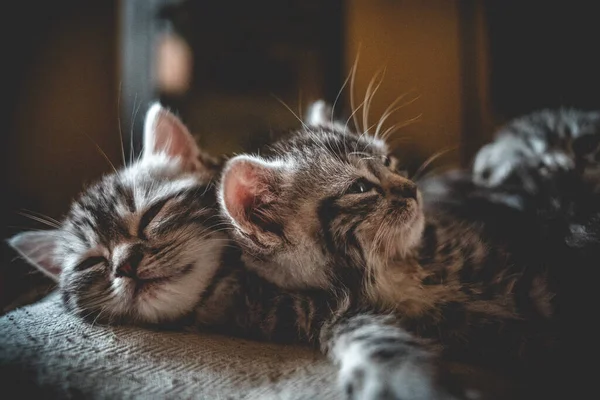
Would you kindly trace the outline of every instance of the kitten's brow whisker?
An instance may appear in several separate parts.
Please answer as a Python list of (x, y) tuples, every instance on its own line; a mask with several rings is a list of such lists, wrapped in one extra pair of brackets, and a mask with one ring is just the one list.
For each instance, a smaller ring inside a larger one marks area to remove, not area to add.
[(117, 110), (118, 128), (120, 141), (121, 153), (123, 165), (123, 167), (125, 167), (127, 163), (126, 162), (126, 158), (124, 148), (124, 142), (122, 132), (121, 111), (120, 104), (122, 93), (122, 81), (120, 81), (119, 84), (119, 91), (117, 99)]
[(302, 90), (300, 87), (298, 94), (298, 115), (303, 115), (302, 110)]
[(335, 98), (334, 102), (332, 106), (331, 115), (331, 122), (335, 121), (334, 120), (334, 116), (335, 108), (340, 97), (350, 78), (353, 73), (352, 71), (354, 70), (357, 64), (359, 55), (358, 52), (354, 63), (351, 69), (349, 74), (346, 78), (341, 87)]
[(347, 121), (344, 130), (345, 133), (350, 118), (353, 118), (354, 120), (355, 129), (358, 131), (359, 129), (355, 115), (357, 109), (353, 106), (355, 105), (354, 98), (354, 90), (355, 80), (360, 52), (360, 44), (358, 49), (356, 58), (351, 72), (350, 87), (350, 94), (351, 116)]
[(49, 221), (43, 218), (24, 212), (17, 212), (18, 214), (28, 218), (35, 221), (39, 222), (51, 227), (59, 229), (60, 225), (59, 224), (52, 221)]
[(387, 140), (391, 134), (392, 134), (400, 129), (413, 124), (420, 120), (420, 119), (422, 115), (420, 113), (419, 115), (415, 117), (404, 122), (393, 125), (385, 130), (381, 136), (384, 140)]
[(379, 120), (376, 124), (375, 136), (377, 136), (381, 129), (385, 121), (396, 111), (403, 107), (403, 105), (397, 106), (398, 102), (408, 95), (408, 92), (397, 97), (384, 111)]
[(111, 167), (115, 173), (117, 173), (117, 169), (116, 168), (110, 159), (107, 155), (101, 148), (87, 133), (83, 132), (83, 133), (94, 145), (100, 154), (101, 154)]
[(356, 126), (357, 132), (359, 128), (359, 127), (357, 124), (356, 118), (356, 114), (359, 109), (364, 106), (364, 99), (359, 106), (358, 107), (358, 108), (353, 111), (346, 121), (344, 128), (344, 132), (348, 131), (347, 130), (348, 125), (351, 119), (355, 120), (353, 121)]
[[(406, 97), (410, 92), (407, 92), (399, 97), (386, 108), (379, 121), (376, 128), (376, 136), (378, 135), (384, 124), (387, 119), (397, 111), (411, 104), (421, 97), (418, 95), (411, 99), (399, 105), (397, 104)], [(382, 137), (386, 134), (384, 133)]]
[(137, 116), (138, 111), (141, 106), (141, 102), (136, 107), (136, 105), (138, 97), (137, 91), (134, 96), (134, 100), (133, 104), (132, 113), (130, 120), (130, 164), (133, 164), (134, 160), (135, 151), (134, 146), (134, 135), (135, 119)]
[(295, 114), (291, 108), (281, 99), (277, 96), (275, 94), (271, 93), (272, 96), (279, 102), (289, 111), (291, 112), (294, 117), (298, 120), (307, 131), (312, 132), (310, 129), (299, 116)]
[[(369, 84), (365, 93), (365, 105), (362, 112), (363, 114), (363, 131), (368, 133), (368, 115), (372, 101), (377, 91), (383, 82), (385, 76), (386, 66), (376, 72)], [(381, 77), (376, 85), (375, 84), (379, 75), (381, 75)]]
[(30, 214), (35, 215), (41, 218), (45, 218), (48, 221), (53, 222), (59, 225), (61, 224), (61, 222), (47, 215), (31, 210), (23, 208), (21, 210)]

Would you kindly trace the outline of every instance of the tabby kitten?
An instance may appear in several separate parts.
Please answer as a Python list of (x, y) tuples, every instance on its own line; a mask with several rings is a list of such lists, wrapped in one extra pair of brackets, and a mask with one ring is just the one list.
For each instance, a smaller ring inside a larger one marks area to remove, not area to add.
[[(338, 295), (331, 314), (313, 326), (318, 332), (318, 344), (340, 367), (340, 381), (350, 398), (445, 398), (449, 393), (438, 383), (436, 353), (429, 344), (439, 344), (447, 357), (493, 364), (517, 376), (543, 364), (555, 365), (553, 347), (560, 338), (555, 319), (558, 299), (557, 270), (563, 267), (544, 255), (547, 244), (537, 218), (512, 205), (528, 203), (527, 193), (510, 193), (511, 201), (495, 201), (506, 193), (477, 185), (467, 176), (456, 173), (417, 184), (396, 171), (385, 142), (366, 133), (358, 135), (331, 121), (329, 109), (322, 103), (315, 104), (306, 127), (275, 143), (267, 154), (236, 156), (227, 162), (220, 182), (219, 199), (224, 216), (232, 223), (234, 239), (243, 249), (242, 259), (249, 270), (285, 289), (323, 291)], [(299, 303), (294, 308), (300, 333), (314, 310)]]
[(200, 297), (219, 267), (228, 242), (226, 234), (219, 230), (212, 179), (218, 163), (199, 151), (187, 129), (174, 115), (155, 103), (147, 113), (145, 120), (143, 153), (138, 161), (88, 187), (74, 202), (59, 228), (54, 230), (25, 232), (13, 237), (9, 242), (26, 260), (57, 281), (66, 306), (75, 313), (87, 319), (100, 322), (159, 323), (176, 320), (190, 313), (199, 301)]
[(600, 130), (600, 112), (562, 108), (555, 110), (543, 110), (526, 115), (509, 122), (496, 133), (494, 141), (483, 147), (476, 155), (473, 166), (474, 180), (480, 185), (495, 187), (515, 181), (530, 191), (536, 191), (540, 179), (554, 176), (558, 173), (579, 169), (594, 167), (599, 164)]

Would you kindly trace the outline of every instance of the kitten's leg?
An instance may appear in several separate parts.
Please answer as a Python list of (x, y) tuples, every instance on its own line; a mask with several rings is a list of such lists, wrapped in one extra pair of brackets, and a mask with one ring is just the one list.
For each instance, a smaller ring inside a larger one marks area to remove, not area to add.
[(435, 354), (422, 342), (401, 328), (393, 317), (367, 313), (339, 317), (324, 325), (321, 332), (321, 344), (323, 349), (340, 368), (339, 381), (348, 399), (398, 399), (409, 400), (451, 399), (455, 398), (442, 388), (438, 380)]

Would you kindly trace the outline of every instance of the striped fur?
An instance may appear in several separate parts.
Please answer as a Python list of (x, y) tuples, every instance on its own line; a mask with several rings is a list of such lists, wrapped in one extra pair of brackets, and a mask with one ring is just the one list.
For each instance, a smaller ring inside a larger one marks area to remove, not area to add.
[[(396, 172), (384, 142), (368, 135), (354, 135), (339, 124), (319, 123), (318, 112), (312, 125), (277, 142), (263, 156), (236, 156), (226, 164), (217, 195), (211, 182), (219, 168), (218, 162), (207, 164), (197, 151), (149, 151), (139, 162), (89, 187), (73, 205), (59, 230), (40, 237), (20, 236), (10, 242), (29, 260), (53, 274), (60, 265), (60, 287), (69, 309), (90, 320), (113, 323), (162, 323), (191, 318), (200, 327), (262, 340), (308, 342), (318, 347), (340, 366), (340, 385), (349, 398), (455, 399), (442, 383), (437, 358), (440, 353), (452, 358), (489, 361), (519, 374), (528, 364), (523, 361), (544, 354), (556, 339), (555, 312), (558, 296), (556, 272), (566, 255), (546, 251), (549, 241), (537, 214), (527, 212), (539, 204), (524, 194), (475, 185), (467, 175), (453, 174), (415, 183)], [(143, 284), (115, 273), (123, 259), (141, 258), (138, 272)], [(232, 225), (234, 242), (228, 241), (216, 208), (217, 196), (224, 218)], [(37, 245), (53, 257), (35, 257)], [(103, 257), (101, 263), (80, 264), (90, 258)], [(161, 114), (167, 122), (173, 124), (172, 114)]]
[[(409, 398), (433, 398), (449, 396), (436, 385), (435, 355), (421, 340), (426, 339), (440, 345), (444, 356), (487, 364), (517, 376), (537, 370), (557, 355), (560, 319), (557, 311), (561, 296), (564, 260), (577, 255), (564, 245), (564, 233), (548, 231), (548, 223), (558, 212), (548, 199), (563, 193), (556, 187), (549, 198), (524, 186), (489, 187), (472, 180), (468, 174), (452, 173), (415, 183), (403, 177), (390, 166), (385, 143), (366, 134), (356, 135), (338, 124), (315, 123), (281, 140), (259, 156), (242, 155), (229, 160), (221, 178), (219, 198), (224, 216), (232, 222), (236, 242), (242, 247), (242, 257), (247, 269), (287, 290), (328, 290), (336, 308), (322, 321), (319, 345), (341, 366), (342, 383), (352, 398), (405, 398), (412, 379), (423, 391), (414, 391)], [(384, 354), (394, 360), (393, 366), (379, 367), (371, 362), (376, 354)], [(415, 372), (408, 381), (402, 378), (405, 368)], [(361, 327), (342, 334), (355, 321), (360, 321)], [(413, 360), (423, 360), (423, 365), (415, 369)], [(292, 307), (299, 320), (306, 316)], [(422, 382), (429, 382), (434, 386), (423, 389)], [(362, 181), (363, 189), (355, 190)]]

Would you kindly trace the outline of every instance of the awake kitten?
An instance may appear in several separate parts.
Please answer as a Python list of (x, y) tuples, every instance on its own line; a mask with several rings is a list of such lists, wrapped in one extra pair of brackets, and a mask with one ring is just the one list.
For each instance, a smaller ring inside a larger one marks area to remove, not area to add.
[(131, 165), (103, 178), (85, 190), (74, 202), (58, 230), (25, 232), (12, 238), (10, 243), (24, 258), (57, 281), (66, 305), (70, 310), (87, 319), (102, 322), (156, 323), (176, 320), (191, 312), (220, 264), (227, 242), (227, 236), (217, 228), (219, 224), (212, 181), (217, 162), (200, 152), (186, 127), (173, 115), (155, 103), (146, 114), (144, 132), (144, 149), (140, 159)]
[[(519, 376), (552, 359), (552, 346), (558, 336), (555, 319), (557, 299), (556, 270), (562, 267), (551, 258), (542, 256), (546, 245), (536, 219), (509, 205), (489, 200), (494, 191), (477, 187), (467, 180), (461, 188), (444, 179), (418, 185), (396, 171), (383, 140), (365, 133), (358, 135), (330, 121), (330, 111), (320, 103), (316, 103), (307, 126), (274, 144), (269, 153), (236, 156), (227, 162), (220, 182), (219, 201), (224, 215), (234, 227), (233, 235), (244, 251), (242, 257), (247, 268), (282, 287), (295, 290), (322, 290), (338, 296), (331, 313), (317, 327), (320, 347), (340, 366), (340, 381), (350, 398), (436, 399), (448, 397), (447, 390), (439, 385), (435, 352), (427, 343), (440, 344), (447, 357), (488, 363)], [(453, 188), (460, 188), (461, 200), (455, 201)], [(295, 310), (299, 319), (305, 318), (305, 311)]]

